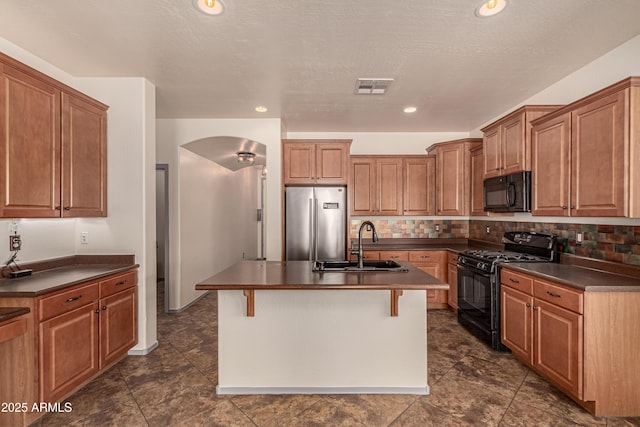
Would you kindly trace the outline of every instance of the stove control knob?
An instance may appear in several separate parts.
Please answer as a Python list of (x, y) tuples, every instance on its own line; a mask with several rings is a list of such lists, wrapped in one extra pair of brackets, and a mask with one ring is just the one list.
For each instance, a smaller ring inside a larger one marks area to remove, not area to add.
[(482, 270), (487, 270), (487, 264), (482, 262), (478, 264), (478, 268)]
[(458, 261), (462, 264), (465, 264), (466, 263), (466, 259), (464, 258), (460, 258)]

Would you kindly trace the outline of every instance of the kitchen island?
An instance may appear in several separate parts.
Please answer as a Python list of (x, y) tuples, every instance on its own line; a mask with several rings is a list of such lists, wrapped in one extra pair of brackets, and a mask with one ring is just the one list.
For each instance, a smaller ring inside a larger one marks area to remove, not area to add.
[(217, 390), (219, 394), (385, 393), (428, 394), (426, 330), (426, 289), (448, 289), (446, 284), (407, 263), (401, 263), (405, 272), (313, 272), (309, 261), (276, 262), (266, 261), (243, 261), (195, 285), (197, 290), (218, 290), (218, 380)]

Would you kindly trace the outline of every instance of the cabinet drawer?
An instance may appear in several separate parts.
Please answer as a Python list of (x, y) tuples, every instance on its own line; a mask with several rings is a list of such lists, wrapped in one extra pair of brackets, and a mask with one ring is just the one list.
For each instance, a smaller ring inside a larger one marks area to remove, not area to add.
[(539, 299), (549, 302), (560, 307), (565, 308), (574, 312), (581, 314), (583, 313), (583, 293), (572, 289), (536, 279), (534, 287), (534, 296)]
[(409, 261), (409, 256), (407, 251), (380, 251), (379, 254), (381, 260), (407, 261)]
[[(363, 259), (370, 260), (380, 260), (380, 252), (378, 251), (364, 251), (363, 254)], [(357, 260), (357, 254), (350, 254), (349, 259), (352, 260)]]
[(500, 279), (501, 283), (515, 289), (519, 290), (528, 294), (529, 295), (533, 295), (533, 278), (517, 273), (513, 272), (509, 270), (502, 270)]
[(39, 309), (40, 313), (39, 318), (40, 321), (48, 319), (75, 309), (99, 299), (99, 287), (98, 283), (92, 283), (90, 284), (78, 287), (55, 294), (51, 296), (45, 297), (39, 300)]
[(448, 263), (451, 264), (457, 264), (458, 253), (449, 251), (448, 254)]
[(133, 271), (128, 273), (121, 275), (116, 276), (100, 282), (100, 299), (105, 297), (121, 291), (134, 286), (137, 284), (137, 271)]
[(439, 251), (436, 250), (432, 251), (409, 251), (409, 261), (412, 262), (419, 263), (423, 262), (428, 263), (435, 263), (444, 262), (446, 255), (446, 251)]

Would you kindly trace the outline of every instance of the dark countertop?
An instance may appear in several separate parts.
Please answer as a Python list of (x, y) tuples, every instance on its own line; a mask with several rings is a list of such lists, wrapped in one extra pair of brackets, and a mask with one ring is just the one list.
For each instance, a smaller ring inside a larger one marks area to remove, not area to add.
[(7, 321), (19, 316), (30, 313), (30, 308), (26, 307), (0, 307), (0, 324)]
[(363, 273), (353, 272), (312, 272), (312, 262), (306, 261), (291, 261), (287, 262), (267, 261), (242, 261), (196, 285), (196, 290), (229, 290), (233, 289), (250, 290), (268, 289), (273, 290), (300, 290), (329, 289), (352, 290), (356, 289), (367, 290), (404, 290), (449, 289), (447, 284), (405, 262), (399, 262), (409, 272), (367, 272)]
[(588, 292), (640, 292), (640, 279), (599, 270), (571, 265), (552, 263), (508, 263), (502, 267), (565, 285)]
[[(34, 268), (40, 265), (47, 266), (41, 270), (34, 269), (33, 275), (13, 279), (5, 278), (0, 279), (0, 298), (17, 297), (35, 297), (78, 284), (99, 279), (111, 275), (131, 270), (139, 267), (134, 261), (134, 256), (93, 256), (87, 255), (83, 256), (68, 257), (35, 263)], [(25, 264), (22, 268), (31, 268), (30, 264)]]
[[(363, 240), (363, 250), (368, 251), (383, 251), (406, 250), (410, 251), (415, 250), (425, 251), (432, 250), (450, 250), (456, 252), (461, 252), (473, 248), (485, 248), (497, 250), (503, 248), (504, 244), (499, 244), (470, 239), (436, 238), (384, 238), (375, 243), (369, 238)], [(351, 239), (351, 247), (356, 248), (358, 247), (357, 239)]]

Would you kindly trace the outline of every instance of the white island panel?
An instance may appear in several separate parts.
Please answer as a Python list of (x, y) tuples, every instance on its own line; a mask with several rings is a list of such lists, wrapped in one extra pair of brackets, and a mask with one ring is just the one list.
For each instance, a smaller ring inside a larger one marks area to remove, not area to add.
[(246, 299), (241, 290), (220, 290), (218, 294), (219, 383), (218, 394), (343, 393), (397, 393), (428, 394), (427, 369), (426, 295), (424, 290), (406, 290), (399, 300), (399, 317), (390, 317), (390, 290), (255, 290), (255, 317), (246, 317)]

